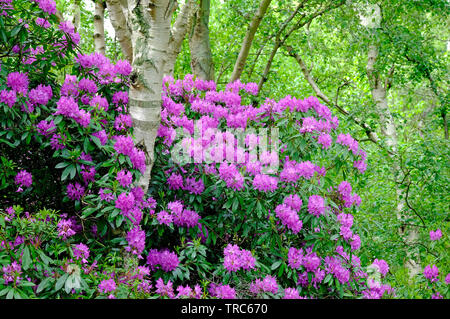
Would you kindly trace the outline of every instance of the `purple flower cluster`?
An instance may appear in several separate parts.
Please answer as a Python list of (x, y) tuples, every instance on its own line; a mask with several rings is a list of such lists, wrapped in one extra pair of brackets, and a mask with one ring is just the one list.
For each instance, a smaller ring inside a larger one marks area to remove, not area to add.
[(179, 261), (178, 257), (175, 253), (170, 251), (166, 249), (160, 251), (152, 248), (149, 252), (147, 259), (147, 262), (152, 270), (155, 270), (161, 268), (163, 271), (168, 272), (175, 270), (179, 266)]
[(125, 249), (133, 254), (138, 256), (140, 258), (142, 253), (145, 248), (145, 237), (146, 239), (145, 231), (141, 229), (138, 227), (133, 227), (132, 229), (127, 232), (126, 241), (127, 239), (128, 245)]
[(31, 187), (32, 183), (32, 177), (31, 173), (30, 173), (25, 170), (21, 170), (16, 176), (15, 179), (15, 183), (20, 186), (18, 191), (21, 192), (22, 190), (21, 186), (22, 187)]
[[(195, 226), (199, 224), (200, 217), (197, 212), (188, 209), (184, 209), (183, 205), (179, 200), (174, 202), (168, 202), (168, 209), (171, 213), (170, 215), (172, 220), (174, 224), (180, 227), (186, 227), (190, 228)], [(167, 220), (171, 218), (166, 216), (165, 219)], [(160, 218), (164, 219), (163, 214)]]
[(1, 90), (0, 93), (0, 101), (1, 103), (5, 103), (7, 105), (11, 108), (13, 107), (17, 100), (17, 96), (15, 91)]
[(352, 190), (351, 184), (346, 181), (344, 181), (340, 183), (338, 187), (338, 191), (344, 203), (344, 207), (350, 207), (354, 204), (357, 206), (359, 206), (361, 202), (361, 198), (355, 193), (356, 194), (351, 194)]
[(254, 269), (256, 261), (251, 252), (244, 249), (240, 249), (237, 245), (229, 244), (224, 248), (224, 267), (229, 271), (235, 272), (241, 269), (247, 270)]
[(381, 260), (375, 259), (372, 264), (373, 266), (377, 267), (382, 276), (385, 276), (389, 271), (389, 267), (386, 261), (379, 259)]
[(58, 236), (65, 240), (69, 237), (70, 237), (76, 234), (75, 229), (74, 231), (75, 226), (73, 223), (73, 221), (69, 219), (62, 219), (58, 222), (57, 226)]
[(40, 9), (45, 12), (51, 15), (54, 14), (56, 14), (56, 3), (52, 0), (33, 0), (38, 3)]
[(277, 293), (279, 288), (275, 278), (269, 275), (267, 275), (263, 280), (257, 279), (253, 282), (250, 285), (250, 291), (254, 294), (258, 294), (264, 292), (269, 292), (274, 294)]
[(284, 295), (283, 299), (304, 299), (299, 294), (298, 290), (295, 288), (285, 288), (284, 291)]
[(73, 249), (73, 254), (74, 256), (77, 260), (81, 260), (82, 263), (87, 263), (87, 259), (89, 256), (89, 247), (82, 243), (75, 245)]
[(230, 287), (229, 285), (225, 285), (219, 284), (220, 285), (212, 284), (211, 285), (209, 291), (210, 295), (213, 297), (221, 299), (236, 299), (236, 293), (235, 289)]
[(324, 214), (326, 207), (324, 198), (318, 195), (312, 195), (309, 197), (308, 206), (308, 212), (313, 215), (317, 217)]
[(106, 280), (102, 280), (99, 285), (98, 288), (100, 293), (104, 293), (106, 294), (115, 291), (117, 287), (115, 282), (114, 279), (108, 279)]
[(281, 204), (276, 207), (275, 212), (276, 212), (276, 216), (280, 219), (283, 225), (292, 230), (293, 233), (296, 234), (301, 230), (303, 225), (301, 220), (299, 218), (297, 211), (295, 210), (290, 206), (285, 204)]
[(122, 170), (117, 173), (116, 179), (122, 187), (126, 187), (125, 188), (131, 185), (132, 181), (132, 173), (126, 170)]
[(244, 178), (236, 166), (232, 163), (229, 164), (225, 162), (224, 162), (222, 163), (221, 163), (218, 170), (219, 172), (219, 177), (226, 182), (227, 187), (234, 188), (232, 189), (238, 190), (242, 190), (244, 186)]
[(77, 182), (74, 184), (71, 183), (67, 185), (67, 196), (72, 200), (80, 200), (83, 195), (84, 195), (85, 189), (85, 188), (78, 183)]
[(5, 266), (4, 265), (2, 269), (4, 282), (6, 286), (9, 282), (14, 283), (17, 285), (20, 283), (21, 279), (20, 274), (22, 273), (21, 269), (21, 265), (19, 264), (15, 261), (14, 261), (10, 264)]
[(86, 129), (89, 125), (91, 120), (91, 116), (90, 112), (83, 109), (80, 109), (78, 104), (72, 96), (67, 97), (62, 95), (57, 104), (57, 109), (55, 115), (61, 114), (76, 121), (80, 125)]
[(442, 231), (439, 229), (438, 229), (435, 231), (431, 230), (429, 234), (430, 236), (430, 240), (435, 241), (441, 239), (442, 235)]
[(435, 265), (429, 266), (431, 265), (427, 265), (424, 269), (424, 271), (423, 273), (425, 277), (426, 278), (432, 282), (437, 282), (438, 280), (439, 270), (437, 266)]
[(333, 257), (328, 256), (324, 258), (325, 266), (325, 271), (328, 273), (333, 275), (342, 284), (347, 283), (350, 279), (350, 270), (345, 267), (342, 263), (341, 259)]
[(27, 73), (13, 72), (7, 75), (7, 85), (18, 94), (26, 95), (28, 91), (29, 81)]
[(277, 185), (278, 181), (276, 177), (272, 177), (267, 175), (262, 174), (258, 174), (254, 177), (252, 185), (254, 189), (264, 192), (271, 192), (275, 191), (278, 187)]

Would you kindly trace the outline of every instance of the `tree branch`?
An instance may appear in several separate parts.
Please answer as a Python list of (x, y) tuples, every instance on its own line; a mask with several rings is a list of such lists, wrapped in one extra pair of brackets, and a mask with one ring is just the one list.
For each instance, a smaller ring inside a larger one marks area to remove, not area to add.
[(237, 59), (229, 82), (233, 82), (240, 78), (242, 73), (248, 56), (250, 51), (255, 34), (270, 4), (271, 0), (261, 0), (258, 8), (256, 13), (251, 22), (247, 31), (244, 39)]

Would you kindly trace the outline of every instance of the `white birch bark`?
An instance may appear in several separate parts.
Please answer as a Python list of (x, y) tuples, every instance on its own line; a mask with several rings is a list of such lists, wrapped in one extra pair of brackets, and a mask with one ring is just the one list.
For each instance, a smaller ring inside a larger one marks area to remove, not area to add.
[(129, 110), (133, 120), (135, 143), (141, 145), (146, 155), (146, 170), (137, 185), (147, 191), (155, 156), (154, 149), (155, 140), (160, 123), (162, 80), (169, 42), (171, 18), (176, 4), (174, 0), (128, 0), (128, 16), (131, 29), (131, 39), (133, 50), (132, 67), (131, 84), (129, 94)]
[(105, 8), (104, 6), (104, 2), (100, 0), (95, 1), (94, 23), (94, 45), (95, 51), (105, 55), (106, 46), (105, 42), (104, 19), (104, 12)]
[(131, 39), (131, 32), (128, 27), (126, 15), (123, 10), (128, 8), (123, 6), (128, 4), (126, 2), (124, 3), (120, 0), (106, 0), (110, 20), (115, 32), (116, 37), (121, 47), (125, 59), (132, 63), (133, 55), (133, 47)]

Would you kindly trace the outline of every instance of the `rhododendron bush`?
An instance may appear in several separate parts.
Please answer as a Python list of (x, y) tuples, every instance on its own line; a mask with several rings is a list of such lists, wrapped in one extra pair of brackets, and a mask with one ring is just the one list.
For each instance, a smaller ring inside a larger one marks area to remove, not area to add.
[[(82, 54), (77, 48), (79, 37), (70, 23), (57, 21), (54, 2), (50, 0), (10, 1), (0, 0), (1, 75), (0, 86), (0, 181), (0, 298), (369, 298), (394, 297), (393, 289), (381, 281), (390, 268), (382, 258), (363, 264), (357, 255), (362, 243), (352, 219), (362, 200), (351, 188), (366, 169), (366, 154), (350, 135), (340, 131), (337, 118), (314, 97), (299, 99), (288, 96), (278, 101), (267, 99), (260, 103), (255, 97), (257, 85), (234, 82), (219, 90), (215, 84), (188, 75), (181, 81), (166, 76), (163, 85), (161, 120), (156, 146), (156, 156), (148, 193), (135, 185), (145, 170), (145, 154), (133, 137), (133, 124), (128, 111), (128, 79), (132, 71), (128, 61), (113, 62), (99, 54)], [(436, 269), (429, 268), (425, 276), (437, 278)]]

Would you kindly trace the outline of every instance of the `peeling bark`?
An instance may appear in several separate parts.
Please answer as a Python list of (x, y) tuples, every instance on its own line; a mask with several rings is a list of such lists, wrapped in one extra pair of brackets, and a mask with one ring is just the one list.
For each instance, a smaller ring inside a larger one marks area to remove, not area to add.
[(164, 71), (164, 75), (168, 75), (173, 76), (174, 69), (177, 58), (181, 50), (182, 44), (185, 37), (188, 31), (192, 26), (194, 16), (198, 8), (197, 0), (187, 0), (183, 6), (178, 14), (177, 18), (171, 30), (168, 50), (167, 59)]
[(191, 56), (191, 67), (194, 75), (205, 80), (214, 80), (214, 66), (212, 58), (209, 35), (209, 26), (210, 0), (200, 0), (200, 7), (195, 16), (194, 25), (189, 41)]
[(271, 0), (261, 0), (258, 8), (256, 13), (251, 22), (247, 31), (237, 59), (231, 76), (230, 82), (233, 82), (239, 79), (244, 69), (245, 64), (250, 51), (255, 34), (268, 8), (270, 4)]
[(129, 109), (133, 122), (135, 141), (136, 145), (140, 145), (146, 155), (146, 171), (137, 184), (147, 192), (150, 179), (151, 171), (155, 159), (154, 146), (156, 137), (160, 122), (161, 103), (162, 81), (169, 41), (171, 20), (176, 2), (172, 0), (156, 0), (152, 1), (136, 0), (128, 0), (128, 14), (131, 31), (131, 40), (133, 48), (132, 71), (129, 95)]
[(104, 2), (100, 0), (95, 1), (94, 25), (94, 45), (95, 51), (105, 55), (106, 46), (105, 42), (104, 19), (104, 11), (105, 9)]
[(124, 9), (123, 5), (127, 5), (127, 2), (124, 3), (120, 0), (106, 0), (108, 10), (111, 23), (115, 31), (116, 37), (121, 47), (125, 59), (132, 63), (133, 55), (133, 47), (131, 39), (131, 33), (127, 25), (127, 19), (124, 13)]

